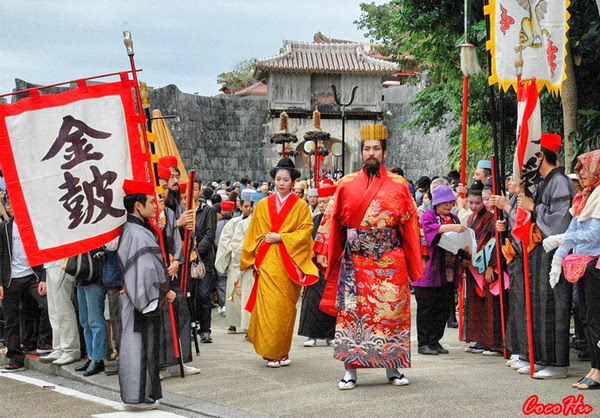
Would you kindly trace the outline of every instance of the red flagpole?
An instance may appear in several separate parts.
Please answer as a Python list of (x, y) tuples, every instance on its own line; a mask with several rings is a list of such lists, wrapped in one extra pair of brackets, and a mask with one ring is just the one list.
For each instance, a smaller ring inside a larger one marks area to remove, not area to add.
[[(466, 164), (467, 142), (467, 121), (468, 99), (468, 89), (469, 91), (468, 75), (464, 75), (463, 80), (463, 103), (462, 126), (462, 142), (461, 165), (461, 182), (466, 188)], [(459, 340), (463, 334), (463, 325), (464, 320), (463, 316), (464, 304), (464, 293), (465, 287), (463, 284), (464, 280), (460, 279), (458, 285), (458, 295), (459, 299), (458, 303), (459, 311)], [(465, 199), (465, 193), (462, 193), (462, 198)]]
[(530, 374), (532, 378), (535, 371), (534, 346), (533, 341), (533, 329), (532, 325), (531, 304), (530, 282), (528, 252), (527, 243), (523, 243), (523, 254), (524, 276), (525, 297), (526, 301), (527, 319), (528, 344), (529, 352)]
[[(503, 280), (504, 270), (502, 264), (502, 259), (500, 235), (497, 229), (495, 228), (496, 250), (496, 254), (499, 276), (499, 292), (501, 316), (501, 328), (503, 348), (504, 358), (508, 358), (507, 351), (505, 343), (506, 337), (505, 319), (504, 312), (504, 289)], [(493, 183), (492, 181), (493, 194), (497, 196), (497, 190), (495, 156), (492, 154), (491, 159), (492, 175)], [(494, 221), (498, 222), (498, 208), (494, 208)]]
[[(152, 155), (155, 155), (154, 144), (148, 140), (145, 121), (138, 123), (141, 128), (144, 151), (148, 156), (148, 161), (147, 161), (150, 178), (155, 186), (155, 198), (158, 199), (159, 190), (161, 187), (158, 181), (158, 170), (157, 163), (152, 163)], [(124, 31), (124, 41), (130, 61), (134, 83), (134, 88), (136, 96), (136, 102), (140, 118), (147, 119), (143, 110), (138, 78), (134, 59), (133, 42), (129, 31)], [(178, 360), (180, 367), (181, 378), (185, 378), (183, 359), (180, 352), (180, 341), (177, 331), (174, 311), (172, 303), (168, 303), (168, 305), (175, 356)], [(158, 239), (165, 265), (168, 268), (168, 260), (162, 234), (159, 230)], [(160, 216), (159, 210), (157, 204), (157, 210), (156, 217)]]

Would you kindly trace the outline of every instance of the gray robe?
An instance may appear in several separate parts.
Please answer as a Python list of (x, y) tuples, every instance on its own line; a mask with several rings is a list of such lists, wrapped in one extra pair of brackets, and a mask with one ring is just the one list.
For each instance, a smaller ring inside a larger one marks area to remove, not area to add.
[[(563, 367), (569, 366), (569, 339), (572, 286), (562, 275), (558, 284), (552, 289), (549, 283), (549, 274), (554, 251), (547, 254), (540, 243), (529, 255), (530, 281), (534, 350), (534, 360), (537, 365)], [(571, 180), (565, 176), (563, 167), (558, 167), (553, 170), (540, 182), (534, 197), (535, 204), (533, 222), (537, 224), (544, 238), (553, 235), (565, 233), (572, 218), (569, 210), (576, 191)], [(528, 345), (519, 353), (529, 362)]]
[(154, 402), (162, 397), (159, 370), (159, 347), (157, 338), (159, 325), (158, 309), (167, 290), (166, 272), (160, 248), (152, 231), (138, 218), (128, 214), (128, 220), (124, 225), (121, 232), (117, 254), (120, 267), (123, 273), (123, 282), (126, 287), (126, 293), (120, 295), (122, 323), (123, 328), (119, 356), (119, 380), (123, 402), (132, 404)]

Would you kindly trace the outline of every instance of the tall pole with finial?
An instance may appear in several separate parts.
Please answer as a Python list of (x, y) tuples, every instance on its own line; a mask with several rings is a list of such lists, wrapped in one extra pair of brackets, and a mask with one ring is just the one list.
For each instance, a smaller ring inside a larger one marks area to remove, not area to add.
[(341, 108), (342, 130), (342, 176), (345, 175), (345, 130), (346, 112), (346, 108), (352, 104), (354, 100), (356, 91), (358, 88), (358, 86), (353, 86), (351, 92), (351, 96), (350, 100), (346, 103), (342, 103), (338, 94), (336, 86), (333, 84), (329, 84), (333, 92), (335, 102)]
[[(144, 151), (148, 156), (147, 167), (148, 176), (155, 186), (156, 198), (162, 193), (162, 188), (158, 181), (158, 157), (155, 151), (154, 142), (157, 136), (148, 134), (144, 120), (138, 124), (142, 135), (142, 140)], [(135, 63), (134, 56), (133, 42), (130, 31), (123, 31), (124, 38), (123, 42), (126, 48), (126, 52), (129, 57), (134, 83), (134, 87), (136, 98), (137, 112), (141, 119), (145, 119), (145, 115)], [(183, 358), (181, 354), (181, 342), (178, 336), (176, 324), (177, 324), (172, 303), (168, 303), (169, 312), (173, 343), (175, 356), (180, 366), (181, 378), (185, 377), (184, 370)], [(166, 268), (169, 264), (162, 233), (158, 231), (158, 239), (162, 254)], [(156, 217), (160, 216), (159, 210), (157, 205), (157, 210)], [(171, 282), (170, 277), (166, 277), (170, 284)]]
[(461, 45), (460, 57), (461, 65), (461, 70), (463, 74), (463, 97), (462, 120), (462, 141), (461, 164), (461, 183), (466, 186), (466, 167), (467, 163), (466, 159), (467, 153), (467, 119), (469, 88), (469, 76), (478, 74), (482, 71), (477, 59), (476, 49), (471, 40), (471, 0), (465, 0), (464, 5), (464, 41)]

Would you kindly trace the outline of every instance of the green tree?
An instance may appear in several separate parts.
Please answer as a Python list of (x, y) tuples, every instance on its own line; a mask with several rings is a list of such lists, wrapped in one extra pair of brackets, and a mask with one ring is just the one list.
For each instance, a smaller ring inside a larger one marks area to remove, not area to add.
[[(393, 0), (386, 4), (361, 3), (361, 16), (356, 22), (359, 28), (366, 30), (368, 38), (380, 45), (380, 52), (389, 55), (404, 68), (413, 68), (417, 70), (417, 74), (412, 81), (425, 81), (425, 87), (411, 104), (416, 108), (416, 116), (407, 125), (423, 129), (425, 133), (448, 126), (453, 127), (448, 138), (451, 146), (448, 162), (453, 168), (459, 168), (460, 162), (463, 75), (460, 70), (459, 46), (464, 41), (464, 23), (463, 8), (454, 0)], [(594, 0), (572, 0), (570, 10), (571, 14), (569, 40), (575, 56), (582, 56), (581, 63), (573, 67), (576, 86), (576, 108), (588, 111), (586, 118), (585, 135), (580, 133), (581, 129), (572, 135), (576, 154), (599, 131), (600, 120), (593, 111), (600, 110), (600, 80), (598, 69), (600, 62), (600, 38), (598, 30), (598, 9)], [(483, 11), (484, 0), (472, 0), (472, 41), (476, 46), (483, 73), (469, 78), (468, 155), (490, 156), (492, 149), (491, 121), (500, 115), (490, 107), (490, 92), (487, 82), (489, 69), (487, 52), (485, 51), (486, 27)], [(563, 112), (560, 99), (545, 92), (541, 94), (543, 127), (545, 132), (563, 133)], [(507, 146), (506, 163), (510, 168), (516, 125), (516, 94), (511, 90), (504, 95), (505, 142)], [(476, 159), (471, 157), (468, 161), (468, 168), (473, 169)], [(499, 95), (496, 89), (496, 102)]]
[(217, 82), (223, 86), (232, 90), (243, 88), (252, 82), (255, 66), (254, 59), (244, 59), (234, 66), (231, 71), (219, 74), (217, 77)]

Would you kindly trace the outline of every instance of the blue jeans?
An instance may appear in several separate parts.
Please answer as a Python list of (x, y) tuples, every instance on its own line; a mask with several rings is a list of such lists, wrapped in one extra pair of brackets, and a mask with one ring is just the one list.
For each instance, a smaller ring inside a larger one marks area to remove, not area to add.
[(196, 319), (200, 326), (200, 332), (211, 332), (211, 323), (212, 305), (211, 294), (214, 290), (215, 272), (212, 267), (206, 266), (206, 274), (203, 279), (193, 280), (194, 286), (194, 298), (196, 314)]
[(107, 326), (104, 317), (104, 289), (99, 283), (77, 287), (77, 293), (79, 308), (79, 317), (83, 332), (88, 354), (93, 360), (97, 361), (106, 359), (110, 357)]

